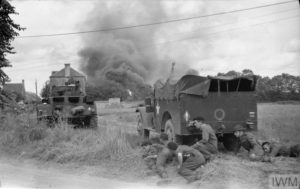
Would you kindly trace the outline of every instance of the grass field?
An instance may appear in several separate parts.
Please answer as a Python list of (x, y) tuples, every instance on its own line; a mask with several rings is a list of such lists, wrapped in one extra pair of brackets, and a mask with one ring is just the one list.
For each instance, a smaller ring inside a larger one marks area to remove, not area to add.
[(259, 131), (258, 134), (264, 138), (273, 140), (284, 143), (300, 143), (300, 104), (286, 104), (266, 103), (262, 103), (258, 105), (258, 127)]

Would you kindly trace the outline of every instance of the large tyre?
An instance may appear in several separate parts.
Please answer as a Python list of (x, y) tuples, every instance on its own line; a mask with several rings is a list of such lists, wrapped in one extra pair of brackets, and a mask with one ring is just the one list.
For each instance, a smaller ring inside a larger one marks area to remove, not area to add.
[(168, 135), (168, 140), (171, 142), (176, 142), (178, 144), (182, 144), (182, 142), (183, 138), (180, 136), (175, 134), (174, 126), (171, 119), (170, 119), (168, 120), (167, 120), (165, 124), (165, 128), (164, 132)]
[(168, 140), (172, 142), (176, 142), (175, 139), (176, 141), (174, 127), (171, 119), (170, 119), (168, 120), (167, 120), (165, 124), (165, 128), (164, 132), (168, 135)]
[(240, 149), (240, 145), (239, 140), (234, 134), (224, 134), (223, 139), (223, 144), (226, 149), (226, 150), (231, 151), (238, 151)]

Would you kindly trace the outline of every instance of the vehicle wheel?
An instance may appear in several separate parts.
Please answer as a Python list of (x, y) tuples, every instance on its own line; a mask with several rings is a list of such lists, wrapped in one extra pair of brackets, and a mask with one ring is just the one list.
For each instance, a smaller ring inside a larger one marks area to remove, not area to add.
[(142, 120), (140, 115), (138, 115), (137, 130), (137, 131), (140, 136), (143, 136), (143, 125)]
[(98, 127), (98, 118), (96, 114), (94, 117), (93, 115), (90, 119), (89, 127), (93, 129), (99, 128)]
[(223, 144), (226, 149), (226, 150), (231, 151), (238, 151), (240, 149), (240, 145), (238, 141), (238, 138), (233, 135), (235, 134), (224, 134), (223, 139)]
[(171, 119), (170, 119), (168, 120), (167, 120), (165, 124), (165, 128), (164, 132), (168, 135), (168, 140), (172, 142), (176, 142), (174, 127)]

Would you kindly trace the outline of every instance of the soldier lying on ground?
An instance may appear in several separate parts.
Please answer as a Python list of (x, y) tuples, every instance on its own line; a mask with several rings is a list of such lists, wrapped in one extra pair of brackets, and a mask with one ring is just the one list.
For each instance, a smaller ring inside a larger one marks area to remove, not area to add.
[(177, 157), (179, 162), (178, 169), (178, 173), (188, 180), (190, 182), (194, 181), (197, 179), (197, 175), (195, 171), (196, 169), (205, 164), (205, 159), (203, 155), (198, 151), (188, 146), (183, 145), (179, 146), (175, 143), (170, 141), (167, 145), (159, 155), (157, 161), (157, 168), (158, 174), (163, 178), (167, 178), (168, 176), (165, 167), (168, 161), (173, 159), (171, 158), (176, 157)]
[(163, 146), (152, 144), (152, 142), (150, 141), (143, 141), (141, 145), (143, 149), (143, 152), (142, 157), (144, 160), (148, 168), (152, 170), (155, 170), (156, 166), (156, 162), (158, 154), (161, 150), (162, 150)]
[[(263, 153), (261, 146), (253, 134), (249, 132), (245, 132), (245, 128), (239, 125), (238, 124), (235, 128), (235, 130), (234, 134), (239, 140), (239, 145), (248, 151), (249, 159), (253, 161), (258, 161), (262, 159)], [(236, 154), (238, 151), (238, 149), (236, 149)]]
[(167, 178), (168, 176), (168, 175), (165, 169), (166, 165), (173, 160), (174, 154), (170, 148), (172, 148), (172, 146), (170, 146), (167, 144), (158, 155), (156, 163), (157, 172), (161, 178)]
[(300, 156), (300, 144), (296, 144), (296, 145), (291, 146), (290, 151), (290, 157), (294, 157), (299, 158)]
[(272, 162), (274, 157), (280, 157), (278, 156), (289, 157), (299, 157), (300, 151), (300, 144), (298, 144), (290, 146), (281, 145), (273, 143), (267, 141), (262, 143), (262, 148), (264, 152), (262, 160), (264, 162)]
[(200, 117), (196, 117), (192, 122), (190, 122), (188, 126), (190, 127), (194, 127), (201, 130), (202, 132), (202, 139), (193, 145), (193, 146), (191, 147), (196, 149), (203, 154), (206, 160), (208, 161), (212, 158), (213, 154), (219, 153), (218, 152), (218, 140), (216, 136), (215, 132), (210, 125), (204, 123), (204, 118)]
[(143, 154), (142, 156), (146, 164), (149, 169), (154, 170), (156, 167), (156, 162), (158, 154), (162, 151), (164, 146), (167, 144), (168, 140), (168, 135), (164, 133), (161, 133), (158, 139), (152, 139), (145, 141), (143, 141), (141, 145), (143, 148)]

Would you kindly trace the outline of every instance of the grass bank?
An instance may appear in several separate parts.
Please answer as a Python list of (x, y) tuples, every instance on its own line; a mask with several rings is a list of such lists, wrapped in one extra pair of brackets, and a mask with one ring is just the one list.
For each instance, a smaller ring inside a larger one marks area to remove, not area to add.
[(20, 157), (37, 159), (43, 161), (49, 161), (63, 164), (73, 162), (82, 162), (83, 164), (92, 165), (99, 164), (105, 162), (124, 162), (128, 168), (142, 164), (140, 156), (140, 149), (137, 148), (141, 140), (139, 136), (126, 132), (126, 128), (122, 127), (108, 127), (106, 122), (104, 125), (99, 125), (98, 129), (72, 129), (69, 124), (63, 123), (59, 124), (52, 128), (47, 127), (45, 123), (36, 121), (32, 115), (24, 113), (19, 115), (7, 114), (1, 113), (0, 132), (0, 148), (2, 152)]

